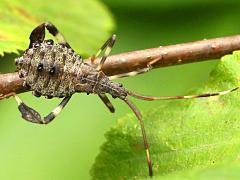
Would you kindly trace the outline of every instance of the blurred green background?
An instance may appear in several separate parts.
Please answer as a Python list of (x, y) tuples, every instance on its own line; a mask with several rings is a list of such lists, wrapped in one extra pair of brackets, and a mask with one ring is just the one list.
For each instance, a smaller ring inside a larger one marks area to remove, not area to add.
[[(13, 98), (0, 101), (0, 179), (43, 179), (47, 180), (58, 179), (90, 179), (89, 171), (92, 165), (102, 143), (105, 141), (104, 134), (111, 126), (115, 124), (117, 119), (130, 112), (129, 108), (118, 100), (113, 100), (116, 110), (116, 114), (111, 114), (97, 97), (93, 95), (87, 96), (84, 94), (75, 94), (68, 106), (56, 120), (47, 126), (41, 126), (25, 122), (21, 118), (15, 102)], [(112, 54), (123, 52), (191, 41), (207, 38), (212, 38), (236, 34), (240, 32), (239, 12), (240, 2), (235, 0), (221, 1), (209, 1), (199, 0), (195, 1), (187, 0), (178, 1), (156, 0), (130, 0), (126, 1), (114, 0), (105, 0), (100, 2), (105, 11), (110, 11), (115, 22), (115, 30), (113, 30), (117, 35), (117, 41), (113, 49)], [(128, 89), (150, 95), (176, 95), (185, 94), (189, 91), (198, 87), (206, 80), (212, 68), (217, 64), (217, 60), (212, 61), (203, 62), (154, 70), (146, 74), (129, 78), (119, 79), (118, 82), (122, 82)], [(35, 98), (29, 92), (20, 95), (26, 103), (38, 109), (41, 114), (46, 114), (53, 109), (60, 100), (47, 100), (44, 98)], [(0, 72), (10, 72), (16, 70), (12, 62), (16, 54), (6, 54), (0, 60), (1, 64), (0, 68)], [(161, 104), (161, 102), (150, 102), (134, 101), (141, 111), (149, 110), (154, 106)], [(85, 53), (94, 53), (98, 48)], [(82, 28), (77, 23), (76, 30)], [(99, 47), (103, 44), (99, 43)], [(68, 32), (63, 32), (67, 35)], [(69, 42), (71, 45), (71, 38)]]

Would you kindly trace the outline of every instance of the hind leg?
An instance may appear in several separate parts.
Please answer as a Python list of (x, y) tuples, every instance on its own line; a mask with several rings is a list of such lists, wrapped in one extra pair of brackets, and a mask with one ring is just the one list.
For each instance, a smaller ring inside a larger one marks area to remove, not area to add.
[(58, 30), (56, 27), (56, 26), (49, 22), (44, 22), (35, 28), (31, 33), (30, 37), (30, 41), (29, 48), (31, 48), (33, 47), (33, 43), (39, 42), (39, 43), (43, 42), (43, 41), (45, 37), (45, 28), (55, 37), (58, 42), (59, 43), (65, 45), (65, 46), (70, 48), (70, 46), (66, 41), (64, 37)]

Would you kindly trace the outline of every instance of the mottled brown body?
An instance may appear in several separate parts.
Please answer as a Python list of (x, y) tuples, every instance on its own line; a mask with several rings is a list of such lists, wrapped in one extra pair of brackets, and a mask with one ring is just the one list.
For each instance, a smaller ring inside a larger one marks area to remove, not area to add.
[(111, 82), (107, 76), (101, 71), (95, 70), (97, 69), (88, 64), (83, 62), (83, 59), (72, 50), (72, 49), (61, 44), (52, 44), (47, 40), (42, 43), (34, 43), (32, 48), (26, 50), (22, 57), (16, 59), (16, 64), (19, 72), (19, 76), (24, 79), (25, 85), (30, 87), (32, 89), (35, 96), (39, 96), (43, 95), (49, 98), (54, 97), (64, 97), (69, 96), (76, 92), (80, 92), (93, 93), (99, 94), (108, 93), (115, 97), (125, 98), (127, 94), (126, 90), (120, 84)]

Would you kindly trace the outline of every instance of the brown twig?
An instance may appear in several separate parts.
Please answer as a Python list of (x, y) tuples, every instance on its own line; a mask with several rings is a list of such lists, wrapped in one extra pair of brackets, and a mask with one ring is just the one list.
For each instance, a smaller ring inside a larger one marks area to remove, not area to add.
[[(231, 53), (235, 50), (240, 49), (240, 35), (235, 35), (237, 36), (232, 36), (213, 39), (192, 42), (180, 44), (161, 47), (143, 50), (124, 53), (119, 54), (110, 56), (106, 61), (104, 65), (103, 70), (107, 75), (115, 75), (134, 71), (140, 69), (145, 68), (150, 61), (158, 59), (159, 61), (152, 65), (153, 68), (156, 68), (182, 64), (202, 61), (206, 60), (219, 58), (224, 55)], [(29, 90), (24, 88), (22, 79), (19, 78), (17, 73), (9, 73), (7, 74), (0, 74), (0, 99), (2, 99), (10, 96), (14, 93), (20, 93)], [(88, 62), (91, 60), (85, 60)], [(99, 59), (96, 61), (99, 62)]]

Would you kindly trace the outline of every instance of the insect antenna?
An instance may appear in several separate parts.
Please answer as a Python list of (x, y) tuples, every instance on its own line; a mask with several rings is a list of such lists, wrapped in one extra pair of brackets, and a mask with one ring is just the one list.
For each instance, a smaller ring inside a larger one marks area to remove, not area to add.
[(136, 116), (140, 123), (142, 134), (144, 145), (146, 153), (147, 161), (148, 162), (149, 176), (153, 176), (152, 163), (150, 156), (149, 149), (149, 147), (146, 134), (143, 119), (142, 121), (142, 116), (139, 110), (138, 109), (129, 99), (126, 98), (122, 100), (125, 101), (128, 106), (129, 106)]
[(160, 97), (152, 96), (147, 96), (143, 95), (133, 92), (128, 91), (128, 95), (129, 95), (138, 99), (150, 101), (155, 100), (163, 100), (180, 99), (189, 99), (200, 98), (214, 96), (219, 96), (227, 94), (234, 91), (238, 90), (240, 87), (238, 86), (239, 87), (235, 87), (235, 88), (224, 91), (212, 93), (208, 93), (196, 95), (180, 96), (158, 96)]

